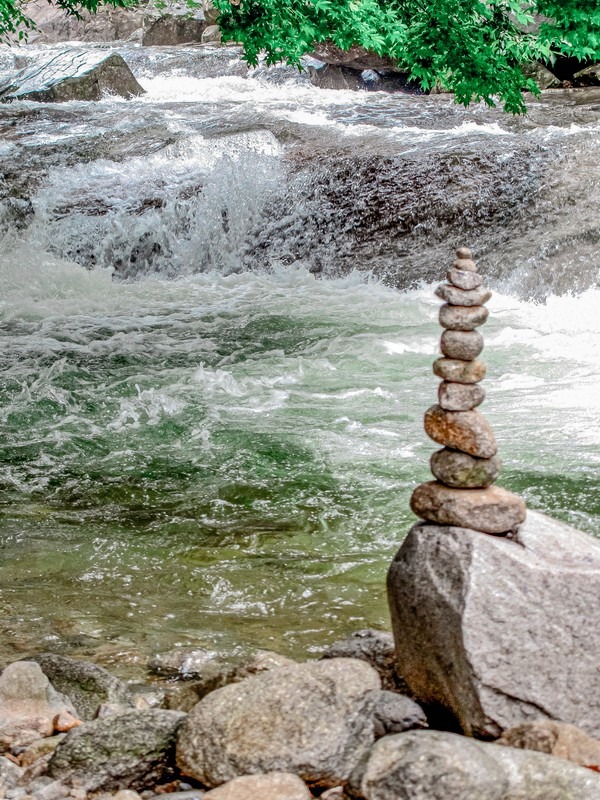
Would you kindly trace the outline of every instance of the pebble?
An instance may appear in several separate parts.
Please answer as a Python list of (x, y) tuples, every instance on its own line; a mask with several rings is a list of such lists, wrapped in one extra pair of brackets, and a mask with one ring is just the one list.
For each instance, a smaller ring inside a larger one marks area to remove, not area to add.
[(483, 284), (483, 280), (482, 276), (475, 272), (467, 271), (453, 267), (448, 271), (447, 276), (448, 282), (461, 289), (466, 290), (472, 290), (478, 288)]
[(447, 448), (434, 452), (430, 460), (431, 470), (436, 479), (449, 487), (460, 488), (486, 488), (495, 482), (499, 475), (502, 463), (498, 455), (485, 459), (470, 456), (470, 454)]
[(59, 733), (65, 733), (71, 730), (72, 728), (77, 727), (82, 724), (82, 721), (68, 712), (64, 711), (56, 715), (53, 722), (54, 730)]
[(484, 362), (478, 360), (468, 361), (443, 357), (436, 360), (433, 365), (433, 373), (445, 381), (466, 384), (475, 384), (483, 380), (486, 374), (486, 366)]
[(429, 409), (425, 415), (425, 432), (436, 442), (452, 449), (458, 450), (480, 458), (490, 458), (497, 454), (497, 446), (493, 432), (489, 424), (478, 410), (459, 412), (449, 412), (436, 405)]
[(445, 330), (441, 338), (440, 347), (442, 352), (447, 358), (468, 361), (474, 360), (482, 352), (484, 345), (484, 340), (482, 335), (477, 331), (459, 331)]
[(479, 287), (475, 289), (468, 291), (458, 288), (450, 284), (447, 283), (439, 285), (435, 291), (436, 296), (444, 300), (450, 305), (468, 307), (481, 306), (488, 302), (492, 295), (492, 292), (484, 287)]
[(456, 306), (447, 304), (440, 307), (439, 318), (440, 324), (447, 329), (467, 331), (473, 330), (486, 322), (489, 315), (488, 309), (482, 306), (466, 307)]
[(479, 384), (464, 384), (460, 383), (443, 381), (439, 386), (438, 393), (438, 397), (439, 405), (444, 409), (450, 411), (466, 411), (474, 409), (482, 403), (485, 398), (485, 391)]
[(436, 481), (419, 485), (411, 497), (411, 508), (415, 514), (425, 520), (439, 524), (465, 528), (496, 535), (509, 533), (526, 520), (526, 509), (524, 501), (519, 497), (495, 485), (485, 489), (458, 489), (448, 487)]

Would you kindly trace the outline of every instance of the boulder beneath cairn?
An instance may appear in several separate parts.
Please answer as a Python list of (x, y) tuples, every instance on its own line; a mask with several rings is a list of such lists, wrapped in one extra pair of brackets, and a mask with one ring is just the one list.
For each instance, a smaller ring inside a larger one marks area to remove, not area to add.
[(172, 711), (151, 709), (146, 711), (134, 711), (126, 714), (99, 719), (88, 722), (70, 731), (54, 752), (48, 766), (48, 773), (54, 779), (83, 788), (89, 792), (114, 792), (123, 789), (144, 790), (172, 779), (174, 775), (174, 749), (177, 730), (184, 718), (183, 714)]
[(467, 735), (493, 739), (518, 724), (545, 719), (575, 724), (591, 736), (600, 737), (600, 672), (597, 661), (600, 650), (600, 622), (597, 612), (600, 596), (600, 540), (539, 513), (530, 511), (515, 540), (485, 535), (469, 529), (424, 523), (413, 526), (392, 564), (388, 576), (388, 593), (399, 669), (417, 702), (452, 718)]
[(7, 666), (0, 676), (0, 752), (27, 745), (41, 738), (51, 736), (54, 730), (54, 719), (64, 713), (75, 715), (75, 710), (67, 698), (57, 692), (38, 665), (30, 662), (16, 662)]
[(212, 788), (241, 776), (271, 772), (294, 773), (312, 786), (333, 787), (344, 782), (357, 763), (367, 752), (374, 741), (373, 715), (376, 690), (380, 688), (379, 675), (367, 663), (354, 659), (338, 658), (274, 669), (212, 692), (193, 708), (179, 731), (177, 745), (177, 762), (182, 774)]
[(105, 51), (87, 51), (69, 50), (58, 53), (47, 61), (25, 68), (0, 86), (0, 101), (28, 100), (42, 102), (95, 101), (101, 100), (105, 95), (114, 95), (129, 98), (143, 94), (144, 91), (121, 56), (115, 52), (107, 55)]
[(368, 757), (355, 770), (345, 787), (344, 800), (596, 800), (600, 795), (600, 776), (567, 761), (544, 754), (502, 747), (439, 731), (413, 731), (383, 738), (374, 745)]

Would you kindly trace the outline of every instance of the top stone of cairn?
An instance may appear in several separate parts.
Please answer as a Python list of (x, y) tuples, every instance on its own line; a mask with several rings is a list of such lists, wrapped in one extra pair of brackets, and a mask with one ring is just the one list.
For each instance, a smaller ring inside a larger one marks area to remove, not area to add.
[(439, 286), (435, 293), (446, 302), (440, 309), (440, 324), (446, 329), (441, 339), (442, 357), (437, 359), (433, 367), (435, 374), (442, 379), (438, 393), (438, 403), (425, 413), (425, 430), (431, 439), (444, 447), (432, 455), (431, 467), (435, 480), (417, 487), (411, 498), (411, 507), (415, 514), (426, 521), (470, 529), (496, 535), (509, 535), (525, 520), (526, 508), (522, 499), (508, 491), (492, 485), (499, 476), (501, 465), (493, 432), (489, 424), (477, 408), (485, 399), (485, 392), (479, 385), (486, 372), (485, 364), (477, 358), (483, 348), (483, 336), (475, 329), (485, 323), (489, 314), (484, 306), (492, 295), (484, 286), (469, 249), (461, 246), (456, 253), (457, 258), (447, 275), (448, 282)]

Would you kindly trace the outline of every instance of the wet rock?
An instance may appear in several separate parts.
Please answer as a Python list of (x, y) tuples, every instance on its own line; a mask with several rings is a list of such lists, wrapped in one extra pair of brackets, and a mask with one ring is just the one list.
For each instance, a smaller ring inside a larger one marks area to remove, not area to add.
[(600, 741), (588, 735), (584, 731), (573, 725), (546, 720), (525, 723), (505, 731), (496, 743), (511, 747), (541, 752), (571, 761), (583, 767), (590, 768), (600, 772)]
[(382, 57), (358, 45), (354, 45), (347, 49), (342, 50), (331, 41), (316, 42), (311, 55), (316, 59), (326, 64), (341, 67), (347, 67), (359, 72), (364, 70), (387, 71), (395, 71), (404, 72), (393, 59)]
[(600, 776), (565, 761), (547, 755), (498, 747), (494, 744), (479, 742), (454, 734), (437, 731), (412, 731), (407, 733), (385, 737), (375, 744), (368, 758), (357, 767), (345, 789), (344, 797), (348, 800), (465, 800), (594, 800), (600, 795)]
[(29, 662), (14, 662), (6, 667), (0, 676), (0, 751), (27, 745), (41, 738), (52, 735), (54, 728), (53, 721), (57, 714), (65, 711), (75, 714), (75, 710), (67, 698), (58, 693), (37, 664)]
[(38, 759), (53, 753), (58, 744), (64, 739), (66, 734), (62, 733), (57, 735), (37, 740), (29, 745), (19, 756), (19, 762), (22, 767), (27, 767), (35, 763)]
[(250, 775), (237, 778), (204, 794), (204, 800), (309, 800), (312, 796), (305, 783), (297, 775), (282, 773), (269, 773), (261, 775)]
[(0, 101), (25, 100), (44, 102), (97, 101), (108, 94), (129, 98), (143, 94), (144, 90), (138, 83), (123, 58), (116, 53), (107, 55), (102, 51), (80, 51), (70, 50), (58, 54), (45, 63), (26, 68), (0, 86)]
[(193, 43), (200, 43), (207, 24), (204, 18), (199, 18), (183, 13), (177, 15), (167, 14), (155, 20), (150, 22), (144, 33), (142, 40), (142, 46), (169, 46)]
[(458, 288), (450, 284), (442, 284), (436, 289), (435, 294), (450, 305), (466, 307), (482, 306), (492, 297), (492, 292), (482, 287), (468, 291)]
[(492, 429), (481, 413), (476, 410), (456, 412), (447, 411), (437, 405), (432, 407), (425, 413), (424, 420), (425, 431), (432, 440), (449, 448), (459, 450), (473, 456), (481, 458), (491, 458), (497, 454), (497, 445)]
[(575, 74), (574, 79), (577, 86), (600, 86), (600, 64), (595, 64), (580, 71)]
[(491, 486), (485, 489), (458, 489), (449, 487), (436, 481), (419, 485), (413, 493), (410, 503), (412, 511), (422, 519), (439, 524), (468, 528), (473, 530), (496, 535), (512, 532), (525, 520), (526, 508), (524, 501), (520, 497), (497, 486)]
[(240, 663), (235, 669), (232, 676), (232, 680), (236, 682), (243, 680), (248, 677), (277, 668), (291, 666), (296, 663), (294, 660), (274, 652), (261, 650), (254, 653)]
[(467, 291), (476, 289), (483, 284), (483, 280), (482, 276), (475, 272), (453, 267), (447, 272), (447, 278), (450, 283), (459, 288)]
[(488, 309), (484, 307), (463, 307), (446, 304), (440, 308), (439, 317), (439, 321), (442, 326), (447, 329), (468, 331), (473, 330), (486, 322), (489, 315)]
[(472, 410), (481, 404), (485, 398), (485, 390), (477, 384), (464, 384), (443, 381), (439, 386), (438, 393), (438, 398), (440, 407), (448, 411), (467, 411)]
[(84, 720), (94, 719), (100, 704), (113, 704), (127, 708), (132, 706), (127, 686), (103, 668), (92, 663), (48, 653), (35, 656), (30, 659), (38, 664), (43, 672), (57, 689), (69, 697), (75, 708), (77, 715)]
[(201, 41), (203, 43), (214, 43), (216, 44), (221, 43), (222, 38), (220, 28), (216, 25), (211, 25), (206, 27), (202, 34)]
[(163, 654), (158, 654), (149, 659), (147, 665), (149, 670), (156, 674), (170, 677), (195, 678), (202, 674), (207, 664), (215, 662), (216, 658), (215, 653), (199, 648), (177, 648)]
[(486, 376), (486, 365), (482, 362), (477, 360), (467, 361), (451, 358), (441, 358), (434, 362), (433, 368), (433, 372), (444, 381), (470, 384), (479, 382)]
[(193, 708), (180, 729), (177, 744), (177, 763), (183, 775), (191, 777), (208, 786), (213, 787), (245, 775), (269, 772), (292, 772), (313, 786), (332, 787), (343, 782), (374, 741), (372, 691), (380, 688), (379, 676), (367, 663), (354, 659), (339, 658), (271, 670), (212, 692)]
[(171, 711), (153, 709), (148, 711), (134, 711), (124, 715), (91, 721), (71, 731), (55, 750), (48, 767), (49, 776), (67, 783), (72, 783), (85, 788), (89, 791), (117, 791), (121, 789), (146, 789), (169, 779), (173, 773), (174, 747), (177, 730), (184, 718), (182, 714)]
[(322, 89), (335, 90), (363, 90), (367, 88), (360, 72), (354, 69), (346, 67), (327, 64), (317, 66), (312, 64), (308, 68), (309, 77), (312, 85)]
[(391, 734), (398, 733), (414, 729), (428, 728), (427, 718), (422, 708), (410, 698), (395, 692), (385, 691), (380, 691), (375, 694), (374, 718), (375, 724), (374, 730), (376, 738)]
[(533, 80), (540, 89), (544, 90), (558, 88), (562, 88), (562, 82), (547, 68), (538, 62), (533, 62), (522, 67), (521, 70), (524, 76)]
[(440, 345), (442, 353), (449, 359), (457, 359), (465, 361), (472, 361), (480, 354), (484, 346), (484, 341), (482, 335), (477, 331), (459, 331), (445, 330), (442, 335)]
[(497, 456), (485, 459), (477, 458), (456, 450), (445, 448), (434, 453), (430, 461), (431, 470), (436, 479), (447, 486), (462, 489), (486, 488), (492, 485), (499, 476), (502, 464), (501, 459)]
[(366, 662), (379, 673), (383, 689), (402, 693), (406, 691), (407, 686), (397, 671), (393, 636), (390, 632), (365, 629), (353, 633), (345, 639), (336, 642), (329, 646), (320, 657), (321, 659), (340, 658), (355, 658)]
[(421, 524), (412, 528), (396, 557), (388, 574), (388, 593), (399, 667), (417, 701), (451, 714), (465, 734), (494, 739), (505, 730), (525, 722), (549, 719), (575, 724), (596, 739), (600, 734), (600, 675), (597, 657), (600, 646), (600, 624), (596, 611), (600, 589), (600, 542), (595, 538), (531, 510), (516, 540), (482, 535), (472, 530)]

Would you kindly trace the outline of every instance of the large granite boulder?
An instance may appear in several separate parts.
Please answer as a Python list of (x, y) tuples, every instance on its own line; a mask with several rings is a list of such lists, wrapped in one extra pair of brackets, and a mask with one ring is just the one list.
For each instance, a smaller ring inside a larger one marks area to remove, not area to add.
[(87, 722), (69, 732), (57, 747), (49, 762), (48, 773), (54, 779), (83, 788), (89, 792), (112, 792), (124, 789), (144, 790), (173, 778), (175, 737), (184, 715), (173, 711), (151, 709), (146, 711), (137, 711)]
[(72, 50), (59, 52), (46, 62), (27, 67), (5, 82), (0, 85), (0, 101), (27, 100), (42, 102), (97, 101), (110, 94), (130, 98), (145, 93), (120, 54), (101, 51), (84, 51)]
[(596, 800), (600, 795), (600, 775), (564, 760), (540, 753), (514, 749), (476, 741), (454, 734), (435, 731), (413, 731), (383, 738), (376, 743), (369, 754), (355, 770), (345, 788), (345, 800)]
[(600, 86), (600, 64), (595, 64), (584, 69), (576, 73), (574, 76), (575, 83), (579, 86)]
[(55, 43), (68, 41), (105, 42), (127, 39), (143, 27), (145, 11), (143, 7), (138, 5), (128, 8), (100, 7), (95, 14), (81, 8), (77, 16), (70, 14), (45, 0), (35, 0), (27, 3), (27, 15), (36, 23), (36, 29), (28, 33), (28, 43)]
[(388, 571), (388, 591), (399, 669), (416, 700), (451, 715), (466, 734), (493, 739), (508, 728), (529, 721), (548, 719), (573, 723), (592, 736), (600, 737), (600, 622), (597, 612), (600, 601), (600, 541), (544, 515), (530, 511), (515, 540), (487, 535), (468, 529), (425, 523), (414, 525)]
[(193, 708), (178, 732), (177, 763), (183, 775), (193, 778), (210, 787), (214, 787), (238, 777), (269, 772), (294, 773), (310, 784), (323, 787), (332, 787), (342, 783), (374, 742), (374, 705), (380, 682), (377, 672), (363, 661), (340, 658), (273, 669), (212, 692)]
[(169, 13), (152, 20), (148, 23), (143, 35), (142, 46), (170, 46), (193, 43), (200, 43), (207, 24), (203, 16), (189, 16), (189, 8), (187, 13), (177, 14)]
[(84, 720), (90, 720), (94, 718), (100, 705), (107, 704), (122, 706), (132, 706), (131, 698), (126, 685), (103, 668), (91, 663), (49, 653), (44, 653), (27, 659), (37, 663), (44, 674), (57, 690), (68, 696), (80, 718)]
[(74, 716), (76, 712), (69, 700), (57, 692), (37, 664), (28, 662), (16, 662), (7, 666), (0, 676), (0, 752), (27, 745), (41, 738), (51, 736), (54, 730), (54, 720), (60, 715), (66, 713)]

